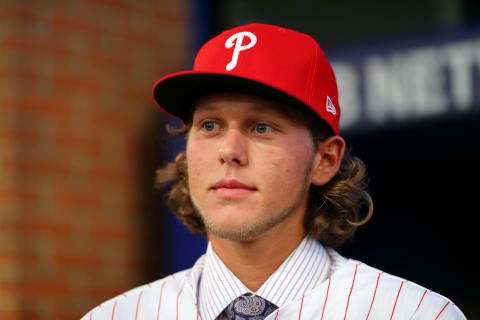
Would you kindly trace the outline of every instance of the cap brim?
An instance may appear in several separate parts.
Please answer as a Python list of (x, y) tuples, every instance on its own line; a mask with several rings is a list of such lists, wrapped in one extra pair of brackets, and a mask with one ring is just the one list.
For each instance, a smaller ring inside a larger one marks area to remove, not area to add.
[(179, 118), (187, 124), (190, 111), (195, 102), (195, 100), (203, 96), (219, 92), (239, 92), (253, 94), (274, 100), (281, 103), (318, 117), (309, 107), (299, 100), (292, 96), (278, 89), (253, 80), (228, 74), (208, 73), (204, 73), (192, 71), (185, 71), (169, 75), (159, 80), (153, 87), (153, 96), (158, 105), (166, 112), (171, 115)]

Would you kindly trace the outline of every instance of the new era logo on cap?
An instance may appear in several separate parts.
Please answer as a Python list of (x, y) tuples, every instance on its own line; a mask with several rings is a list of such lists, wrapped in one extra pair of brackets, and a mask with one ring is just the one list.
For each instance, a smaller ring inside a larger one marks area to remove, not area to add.
[(326, 101), (326, 111), (332, 113), (334, 115), (336, 115), (337, 114), (336, 109), (331, 100), (329, 96), (327, 96)]

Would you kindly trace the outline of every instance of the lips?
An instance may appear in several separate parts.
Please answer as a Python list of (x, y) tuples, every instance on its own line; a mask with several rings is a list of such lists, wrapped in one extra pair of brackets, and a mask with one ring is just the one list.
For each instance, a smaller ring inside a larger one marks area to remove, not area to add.
[(256, 193), (257, 189), (254, 187), (247, 185), (236, 180), (226, 180), (222, 179), (212, 186), (211, 189), (213, 195), (222, 201), (241, 201), (247, 198)]
[(236, 180), (228, 180), (222, 179), (215, 184), (210, 188), (214, 189), (218, 189), (222, 188), (229, 189), (241, 189), (254, 191), (258, 189), (255, 188), (247, 185), (240, 182)]

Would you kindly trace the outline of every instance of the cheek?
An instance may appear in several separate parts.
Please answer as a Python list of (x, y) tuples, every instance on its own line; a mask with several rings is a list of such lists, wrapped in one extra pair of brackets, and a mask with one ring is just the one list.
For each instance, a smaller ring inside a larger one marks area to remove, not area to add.
[(206, 151), (202, 152), (202, 148), (197, 145), (199, 144), (187, 144), (186, 151), (186, 159), (188, 174), (188, 178), (190, 187), (193, 188), (195, 187), (197, 181), (201, 180), (200, 177), (203, 173), (202, 168), (209, 167), (206, 165), (205, 152)]
[(203, 194), (207, 189), (209, 184), (212, 183), (212, 177), (216, 168), (216, 164), (218, 161), (218, 154), (213, 143), (207, 141), (191, 139), (191, 140), (187, 142), (186, 151), (186, 159), (188, 174), (188, 181), (190, 190), (193, 196), (199, 201), (203, 198)]
[(203, 163), (207, 161), (211, 158), (213, 154), (212, 150), (212, 145), (207, 143), (203, 143), (192, 138), (192, 141), (187, 143), (186, 150), (187, 161), (191, 166), (202, 167), (199, 163)]
[[(302, 137), (298, 139), (295, 139), (288, 150), (285, 150), (284, 154), (277, 160), (275, 164), (278, 169), (278, 172), (282, 172), (285, 176), (286, 181), (281, 182), (287, 185), (291, 188), (297, 188), (305, 183), (305, 179), (312, 155), (311, 141), (306, 137)], [(287, 190), (287, 187), (282, 188)]]
[[(263, 180), (264, 182), (269, 183), (270, 187), (280, 194), (292, 193), (292, 189), (298, 188), (299, 184), (303, 184), (307, 165), (308, 155), (302, 152), (296, 153), (284, 152), (277, 154), (271, 154), (270, 157), (265, 157), (266, 161), (263, 165), (264, 170), (259, 175)], [(268, 168), (268, 170), (264, 169)]]
[(283, 155), (281, 155), (281, 156), (273, 160), (272, 163), (273, 174), (279, 179), (282, 179), (282, 177), (287, 178), (289, 178), (284, 180), (291, 180), (290, 177), (295, 166), (294, 162), (295, 160), (291, 157)]

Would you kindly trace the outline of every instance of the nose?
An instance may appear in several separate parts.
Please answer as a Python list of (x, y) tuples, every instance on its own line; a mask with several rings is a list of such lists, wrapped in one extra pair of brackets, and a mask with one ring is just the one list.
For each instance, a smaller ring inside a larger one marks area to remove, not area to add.
[(220, 162), (230, 165), (235, 165), (239, 166), (248, 164), (247, 144), (246, 138), (239, 130), (235, 129), (231, 129), (229, 130), (225, 130), (218, 149)]

